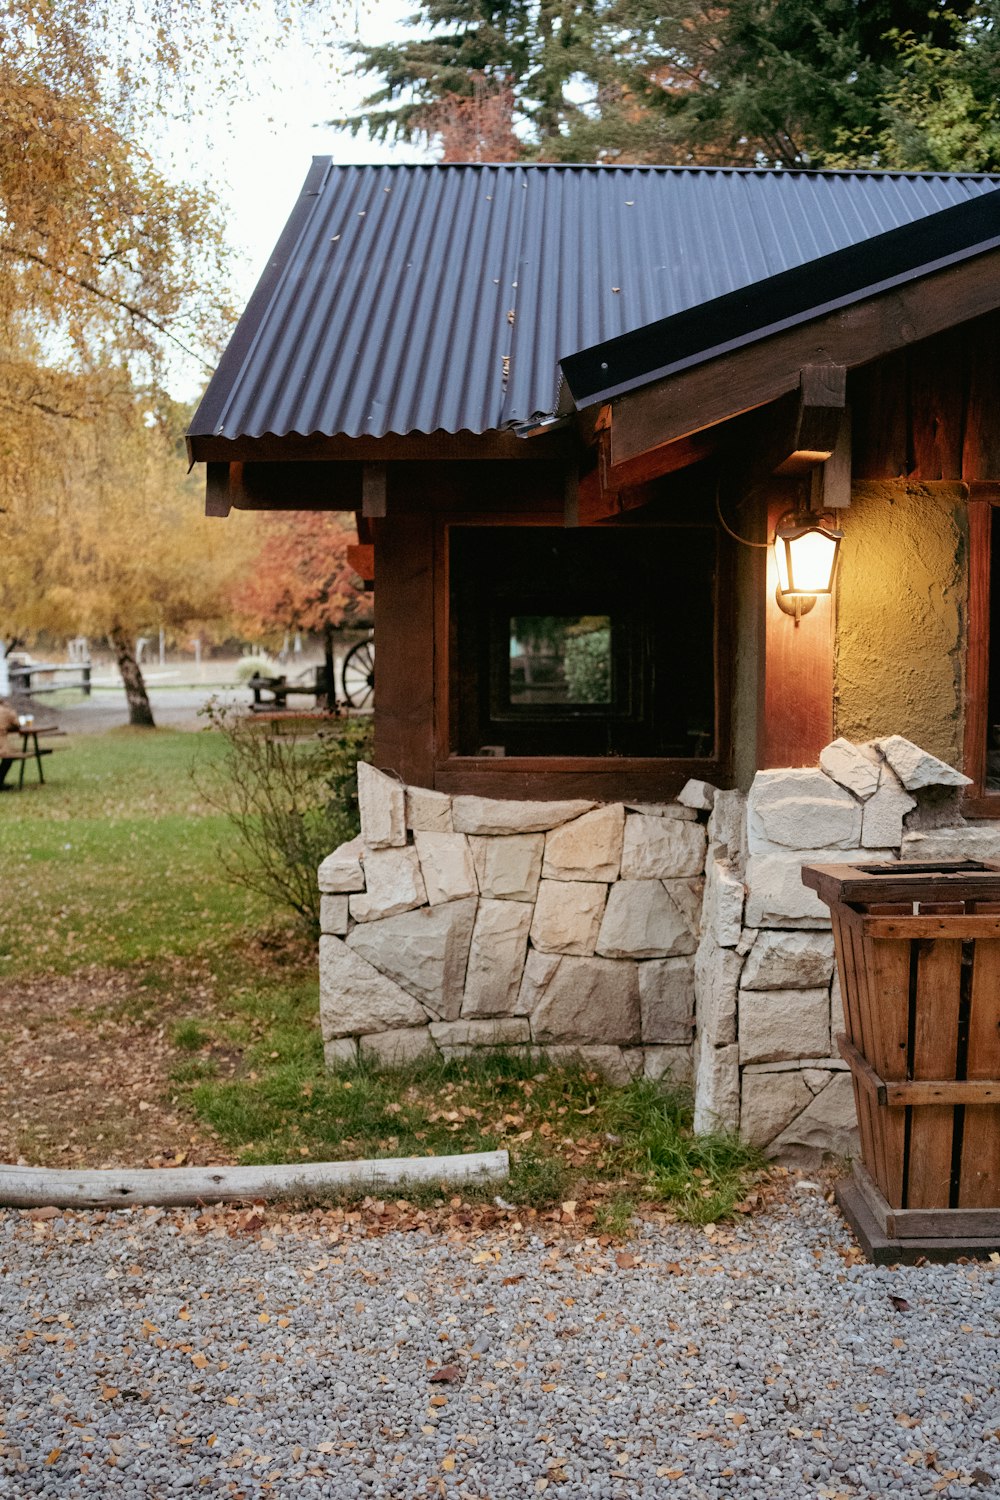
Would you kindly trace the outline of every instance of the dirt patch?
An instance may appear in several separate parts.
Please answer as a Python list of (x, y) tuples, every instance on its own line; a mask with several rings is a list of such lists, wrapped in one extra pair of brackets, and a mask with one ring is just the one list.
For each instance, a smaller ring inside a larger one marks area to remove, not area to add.
[[(72, 976), (0, 981), (0, 1158), (6, 1162), (65, 1167), (152, 1166), (231, 1163), (234, 1159), (208, 1128), (171, 1103), (170, 1079), (175, 1070), (193, 1066), (193, 1056), (172, 1044), (171, 1031), (177, 1007), (135, 973), (90, 970)], [(238, 1055), (213, 1052), (208, 1060), (222, 1077), (237, 1070)]]

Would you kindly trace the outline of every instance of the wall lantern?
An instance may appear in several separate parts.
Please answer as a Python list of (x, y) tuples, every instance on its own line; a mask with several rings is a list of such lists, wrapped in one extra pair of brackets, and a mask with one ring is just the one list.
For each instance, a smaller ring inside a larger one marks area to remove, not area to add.
[(776, 528), (774, 547), (778, 576), (776, 600), (782, 610), (798, 619), (813, 608), (818, 596), (832, 593), (839, 551), (843, 535), (841, 531), (823, 523), (827, 518), (807, 512), (783, 516)]

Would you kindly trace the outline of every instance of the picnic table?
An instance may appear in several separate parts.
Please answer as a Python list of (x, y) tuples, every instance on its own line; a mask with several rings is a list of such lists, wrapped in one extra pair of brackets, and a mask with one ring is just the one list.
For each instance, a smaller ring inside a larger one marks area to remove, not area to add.
[[(7, 732), (6, 742), (0, 737), (0, 789), (4, 786), (9, 772), (14, 764), (19, 763), (18, 790), (23, 789), (25, 765), (33, 759), (36, 763), (39, 783), (44, 784), (42, 757), (53, 753), (57, 747), (39, 745), (39, 737), (65, 734), (56, 725), (36, 724), (32, 721), (16, 725)], [(11, 749), (9, 742), (14, 735), (20, 738), (20, 749)]]
[(330, 698), (325, 668), (320, 666), (300, 675), (298, 680), (289, 682), (286, 676), (265, 676), (257, 673), (246, 682), (253, 695), (251, 711), (255, 713), (272, 713), (276, 711), (286, 711), (288, 696), (303, 696), (313, 698), (315, 702)]

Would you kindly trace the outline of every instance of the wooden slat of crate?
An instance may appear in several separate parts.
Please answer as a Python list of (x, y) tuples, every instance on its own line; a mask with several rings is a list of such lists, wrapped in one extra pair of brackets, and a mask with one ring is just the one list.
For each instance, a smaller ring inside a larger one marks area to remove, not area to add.
[[(970, 1079), (995, 1079), (1000, 1091), (1000, 941), (980, 941), (976, 945), (972, 982), (966, 1075)], [(969, 1104), (965, 1105), (958, 1197), (960, 1209), (1000, 1205), (1000, 1102), (990, 1104)]]
[(919, 915), (900, 917), (865, 917), (863, 930), (866, 937), (878, 939), (993, 938), (1000, 937), (1000, 915), (959, 913), (944, 915), (928, 914), (921, 910)]
[[(962, 941), (939, 939), (918, 944), (915, 1016), (912, 1039), (914, 1080), (954, 1077), (958, 1045), (962, 955)], [(908, 1176), (905, 1208), (948, 1208), (950, 1203), (954, 1118), (952, 1105), (928, 1105), (912, 1110), (909, 1125)]]
[[(803, 882), (831, 906), (836, 902), (866, 904), (870, 902), (889, 903), (912, 901), (914, 891), (921, 901), (950, 901), (955, 900), (1000, 901), (1000, 864), (970, 861), (925, 865), (892, 864), (863, 866), (840, 864), (806, 867), (803, 871)], [(879, 868), (878, 875), (868, 872)]]
[(931, 1237), (944, 1239), (950, 1236), (986, 1238), (993, 1237), (1000, 1245), (1000, 1208), (919, 1209), (899, 1210), (890, 1206), (862, 1162), (854, 1161), (853, 1177), (882, 1232), (893, 1238)]
[[(873, 941), (863, 936), (863, 920), (853, 922), (862, 947), (872, 1012), (870, 1045), (864, 1054), (884, 1080), (906, 1079), (907, 1074), (907, 1040), (912, 947), (908, 941)], [(904, 1201), (904, 1160), (905, 1116), (899, 1112), (889, 1112), (875, 1105), (874, 1126), (877, 1138), (877, 1160), (881, 1157), (881, 1168), (877, 1175), (880, 1186), (890, 1204), (901, 1207)]]
[[(848, 1032), (860, 1051), (864, 1052), (868, 1039), (866, 1028), (867, 1018), (865, 1002), (867, 991), (856, 959), (854, 930), (857, 924), (852, 921), (852, 914), (847, 908), (835, 907), (832, 912), (835, 943), (842, 982), (841, 986)], [(876, 1103), (861, 1086), (858, 1077), (852, 1072), (852, 1079), (863, 1155), (881, 1182), (886, 1176), (882, 1142), (876, 1130)]]

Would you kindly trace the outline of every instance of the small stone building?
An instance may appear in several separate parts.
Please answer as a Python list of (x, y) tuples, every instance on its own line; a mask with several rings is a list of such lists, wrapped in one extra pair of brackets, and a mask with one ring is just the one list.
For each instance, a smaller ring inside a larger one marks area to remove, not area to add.
[(849, 1077), (836, 1052), (839, 1000), (827, 913), (799, 878), (802, 862), (1000, 856), (1000, 609), (1000, 414), (1000, 179), (981, 176), (536, 165), (338, 167), (318, 161), (190, 428), (191, 459), (207, 463), (207, 508), (334, 508), (358, 515), (357, 570), (374, 586), (378, 662), (374, 763), (361, 776), (362, 835), (323, 863), (322, 1011), (330, 1058), (363, 1049), (391, 1059), (505, 1043), (581, 1053), (615, 1077), (667, 1075), (694, 1084), (699, 1125), (722, 1122), (789, 1159), (849, 1149), (854, 1119)]

